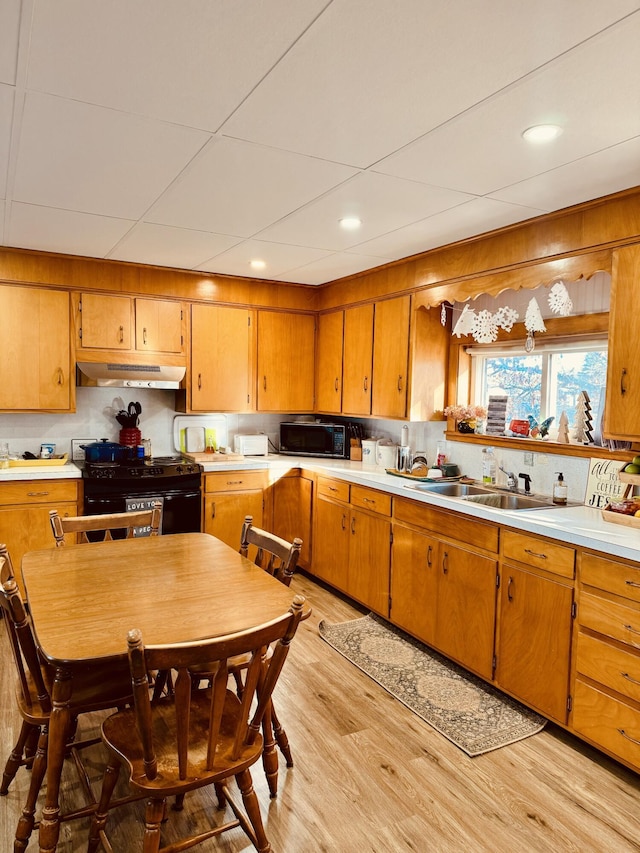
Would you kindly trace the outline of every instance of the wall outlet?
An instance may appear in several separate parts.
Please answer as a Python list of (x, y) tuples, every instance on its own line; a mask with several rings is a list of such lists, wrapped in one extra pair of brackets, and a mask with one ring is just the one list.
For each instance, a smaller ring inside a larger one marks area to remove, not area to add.
[(530, 451), (526, 451), (525, 453), (524, 451), (524, 465), (527, 466), (533, 466), (534, 464), (534, 453)]
[(95, 443), (99, 440), (95, 438), (89, 438), (87, 439), (71, 439), (71, 457), (72, 461), (85, 461), (85, 452), (81, 445)]

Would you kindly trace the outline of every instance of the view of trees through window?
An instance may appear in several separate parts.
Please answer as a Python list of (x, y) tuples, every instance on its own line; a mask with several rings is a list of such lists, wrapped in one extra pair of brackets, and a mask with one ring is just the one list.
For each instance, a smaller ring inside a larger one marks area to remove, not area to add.
[(606, 343), (600, 342), (582, 349), (547, 349), (529, 354), (508, 354), (474, 355), (476, 382), (476, 399), (481, 399), (486, 406), (490, 394), (506, 394), (508, 398), (507, 425), (511, 419), (526, 419), (530, 415), (540, 422), (549, 417), (554, 417), (553, 431), (557, 430), (559, 419), (563, 411), (567, 414), (570, 428), (575, 425), (578, 399), (581, 392), (586, 391), (589, 397), (594, 425), (603, 397), (606, 380), (607, 358)]

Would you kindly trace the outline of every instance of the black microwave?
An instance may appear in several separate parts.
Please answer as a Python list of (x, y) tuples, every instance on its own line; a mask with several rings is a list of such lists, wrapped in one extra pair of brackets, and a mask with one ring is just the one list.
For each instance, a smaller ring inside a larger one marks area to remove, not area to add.
[(347, 454), (346, 427), (342, 425), (312, 422), (280, 423), (280, 452), (293, 455), (338, 458), (345, 458)]

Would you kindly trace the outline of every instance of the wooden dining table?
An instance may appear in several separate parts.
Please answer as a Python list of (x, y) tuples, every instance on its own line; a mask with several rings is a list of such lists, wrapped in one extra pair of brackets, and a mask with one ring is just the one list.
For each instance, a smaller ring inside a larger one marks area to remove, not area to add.
[[(68, 703), (73, 693), (73, 674), (78, 668), (98, 662), (124, 660), (127, 654), (127, 633), (134, 628), (140, 629), (146, 645), (188, 642), (252, 628), (287, 612), (295, 593), (224, 543), (209, 534), (189, 533), (67, 546), (25, 553), (22, 562), (22, 575), (37, 642), (42, 655), (55, 669), (49, 732), (46, 797), (40, 822), (39, 839), (41, 853), (56, 851), (60, 825), (59, 789), (66, 745), (71, 723)], [(303, 619), (311, 613), (307, 604)]]

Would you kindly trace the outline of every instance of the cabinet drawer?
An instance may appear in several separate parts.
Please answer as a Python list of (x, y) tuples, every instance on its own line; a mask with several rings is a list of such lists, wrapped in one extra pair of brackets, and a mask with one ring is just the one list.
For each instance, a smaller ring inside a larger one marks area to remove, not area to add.
[(525, 534), (516, 533), (510, 530), (503, 530), (503, 557), (568, 578), (573, 578), (575, 566), (575, 549), (544, 540)]
[(615, 699), (577, 679), (575, 686), (572, 721), (574, 729), (622, 760), (640, 769), (640, 711), (624, 702)]
[(318, 479), (318, 495), (335, 499), (348, 503), (350, 498), (350, 485), (348, 482), (320, 477)]
[(629, 606), (586, 592), (582, 592), (579, 599), (578, 612), (578, 619), (580, 625), (640, 649), (640, 608), (633, 606)]
[(222, 492), (246, 490), (251, 489), (262, 489), (266, 486), (267, 472), (263, 470), (258, 471), (230, 471), (210, 473), (205, 475), (205, 490), (207, 493), (216, 492)]
[(35, 480), (0, 484), (0, 505), (10, 505), (40, 503), (73, 502), (77, 501), (77, 482), (73, 480), (48, 480), (40, 481)]
[(394, 518), (399, 521), (429, 530), (438, 535), (461, 541), (468, 546), (476, 546), (495, 553), (498, 551), (499, 531), (497, 525), (474, 520), (459, 514), (445, 511), (419, 502), (396, 498), (394, 502)]
[(624, 597), (640, 603), (640, 567), (619, 561), (615, 561), (592, 554), (584, 553), (581, 558), (580, 579), (583, 584), (601, 589)]
[(378, 491), (355, 485), (351, 486), (351, 505), (370, 510), (386, 516), (391, 516), (391, 495)]
[(619, 648), (596, 638), (580, 633), (578, 637), (577, 650), (577, 672), (599, 683), (640, 703), (640, 655)]

